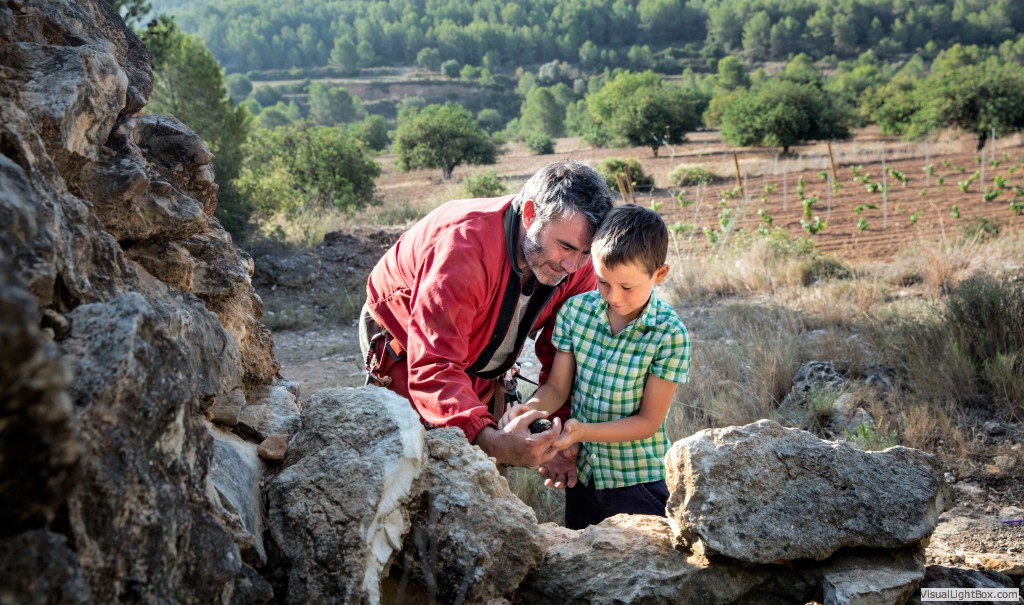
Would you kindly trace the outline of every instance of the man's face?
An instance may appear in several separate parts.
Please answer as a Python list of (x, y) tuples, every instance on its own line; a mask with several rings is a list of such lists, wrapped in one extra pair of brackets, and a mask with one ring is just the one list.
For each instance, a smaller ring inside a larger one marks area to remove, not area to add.
[(532, 218), (527, 219), (528, 227), (523, 237), (522, 250), (527, 265), (542, 285), (556, 285), (568, 274), (574, 272), (590, 261), (590, 250), (592, 235), (588, 221), (582, 213), (576, 213), (570, 217), (558, 219), (545, 225)]

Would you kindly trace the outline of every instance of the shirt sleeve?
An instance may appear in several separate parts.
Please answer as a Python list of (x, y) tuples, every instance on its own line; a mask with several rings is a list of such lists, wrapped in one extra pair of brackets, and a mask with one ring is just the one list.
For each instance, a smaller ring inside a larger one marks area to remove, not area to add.
[(573, 300), (569, 300), (559, 311), (556, 318), (551, 338), (552, 344), (557, 351), (570, 352), (574, 350), (572, 339), (572, 319), (576, 313), (577, 304)]
[(466, 370), (473, 360), (469, 359), (472, 321), (483, 312), (481, 308), (491, 303), (487, 293), (500, 286), (483, 262), (480, 254), (473, 252), (483, 244), (455, 231), (436, 241), (415, 280), (408, 330), (409, 397), (426, 422), (435, 427), (458, 427), (473, 441), (480, 430), (495, 423), (493, 418), (474, 390), (471, 379)]
[(690, 361), (690, 342), (686, 328), (682, 322), (670, 324), (670, 328), (660, 339), (658, 349), (650, 367), (650, 373), (666, 381), (677, 383), (684, 383), (688, 381), (688, 377)]

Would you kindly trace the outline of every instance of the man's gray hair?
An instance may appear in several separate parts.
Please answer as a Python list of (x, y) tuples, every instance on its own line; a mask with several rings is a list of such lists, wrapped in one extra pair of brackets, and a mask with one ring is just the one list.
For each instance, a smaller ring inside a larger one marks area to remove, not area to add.
[(520, 205), (529, 199), (533, 199), (537, 218), (542, 226), (548, 224), (555, 220), (571, 216), (578, 212), (586, 216), (591, 228), (591, 233), (595, 233), (612, 207), (612, 196), (604, 178), (588, 165), (574, 160), (564, 160), (546, 166), (538, 171), (525, 183), (519, 195), (518, 201)]

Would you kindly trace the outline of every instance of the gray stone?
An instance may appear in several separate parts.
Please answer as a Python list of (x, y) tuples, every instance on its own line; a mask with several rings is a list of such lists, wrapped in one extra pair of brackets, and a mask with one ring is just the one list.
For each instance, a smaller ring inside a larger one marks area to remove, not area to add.
[(40, 527), (53, 520), (56, 510), (76, 483), (82, 448), (77, 432), (71, 403), (65, 391), (71, 379), (53, 344), (46, 341), (37, 326), (38, 316), (35, 299), (26, 291), (15, 284), (5, 256), (0, 254), (0, 399), (0, 537)]
[(254, 438), (256, 442), (261, 442), (272, 435), (278, 434), (293, 435), (301, 426), (300, 412), (295, 396), (285, 388), (277, 386), (259, 388), (248, 396), (248, 405), (242, 408), (237, 418), (237, 430)]
[(207, 228), (207, 216), (201, 203), (166, 179), (154, 167), (126, 132), (127, 126), (123, 123), (106, 141), (112, 154), (102, 154), (95, 161), (88, 164), (77, 174), (72, 184), (77, 194), (93, 201), (93, 209), (107, 231), (119, 241), (137, 245), (142, 242), (158, 243), (184, 239), (204, 232)]
[(167, 182), (176, 190), (196, 200), (202, 207), (208, 217), (212, 217), (216, 207), (218, 186), (214, 181), (211, 165), (214, 156), (198, 136), (187, 126), (171, 116), (144, 115), (127, 119), (120, 123), (116, 134), (123, 137), (139, 149), (142, 155), (149, 163), (147, 170), (152, 170), (150, 180)]
[(245, 561), (254, 564), (265, 564), (267, 559), (263, 541), (263, 524), (260, 484), (263, 474), (264, 466), (256, 452), (256, 445), (210, 425), (209, 430), (214, 440), (214, 449), (210, 470), (209, 479), (219, 496), (217, 500), (226, 519), (225, 523), (230, 529)]
[(210, 501), (206, 479), (214, 446), (195, 405), (204, 393), (228, 391), (238, 380), (238, 356), (231, 353), (231, 342), (214, 318), (197, 300), (157, 301), (129, 293), (104, 304), (81, 305), (70, 314), (71, 332), (59, 344), (73, 371), (71, 390), (85, 449), (81, 482), (67, 501), (69, 529), (96, 602), (159, 601), (172, 593), (179, 602), (215, 602), (243, 563), (238, 549)]
[(925, 588), (1012, 588), (1017, 587), (1017, 583), (1011, 578), (1005, 574), (993, 571), (958, 568), (952, 568), (935, 565), (926, 567), (925, 577), (920, 587)]
[(511, 493), (506, 479), (500, 476), (493, 460), (468, 442), (459, 428), (428, 430), (426, 440), (429, 453), (428, 466), (417, 487), (420, 491), (420, 504), (398, 564), (407, 580), (422, 586), (426, 593), (451, 603), (480, 603), (510, 595), (515, 586), (539, 563), (542, 555), (539, 529), (534, 511)]
[(801, 571), (819, 588), (821, 601), (825, 605), (889, 605), (906, 603), (916, 593), (925, 574), (923, 549), (920, 545), (903, 549), (876, 551), (857, 551), (840, 553), (819, 565), (813, 565)]
[(93, 603), (91, 587), (83, 572), (75, 552), (70, 549), (65, 536), (40, 529), (0, 539), (0, 575), (3, 579), (3, 585), (0, 589), (0, 605), (88, 605)]
[(939, 461), (924, 452), (898, 446), (881, 452), (864, 452), (847, 444), (823, 441), (804, 431), (784, 428), (773, 421), (763, 420), (746, 426), (704, 430), (673, 445), (666, 458), (666, 480), (671, 494), (666, 508), (678, 540), (700, 550), (758, 563), (807, 558), (822, 560), (843, 547), (896, 548), (915, 544), (932, 533), (949, 497)]
[(319, 257), (311, 255), (301, 256), (285, 256), (265, 255), (256, 260), (255, 266), (261, 277), (265, 279), (272, 284), (287, 287), (299, 287), (312, 282), (320, 276), (321, 263)]
[(781, 418), (791, 425), (800, 428), (808, 429), (827, 424), (831, 418), (835, 400), (839, 398), (849, 381), (835, 366), (832, 362), (811, 361), (805, 363), (799, 368), (794, 377), (794, 385), (780, 405), (778, 413)]
[[(725, 560), (714, 562), (683, 549), (673, 548), (673, 534), (665, 518), (637, 515), (618, 515), (583, 530), (575, 531), (551, 524), (541, 525), (545, 546), (544, 558), (517, 589), (514, 602), (528, 605), (599, 604), (651, 604), (716, 605), (771, 602), (760, 589), (768, 587), (771, 574), (760, 566)], [(801, 579), (795, 574), (781, 568), (776, 573), (787, 577), (780, 583), (798, 592)], [(806, 601), (787, 600), (780, 601), (793, 604)]]
[(237, 425), (240, 412), (247, 404), (244, 392), (240, 387), (229, 392), (218, 395), (213, 398), (213, 402), (207, 410), (207, 416), (211, 421), (225, 426), (232, 427)]
[(23, 18), (18, 20), (17, 27), (3, 35), (15, 41), (58, 46), (79, 46), (99, 42), (110, 43), (110, 50), (126, 75), (128, 83), (123, 106), (118, 109), (120, 116), (133, 115), (143, 108), (152, 89), (151, 56), (145, 45), (124, 23), (120, 16), (102, 0), (23, 0), (24, 10), (33, 12), (33, 19)]
[(9, 68), (8, 74), (17, 86), (21, 105), (32, 116), (38, 130), (44, 134), (43, 142), (62, 172), (72, 173), (86, 160), (96, 160), (125, 102), (128, 79), (107, 44), (97, 42), (80, 46), (51, 46), (28, 42), (0, 46), (0, 63)]
[(415, 497), (414, 486), (425, 465), (424, 430), (408, 401), (384, 389), (365, 387), (360, 389), (338, 388), (319, 390), (312, 395), (302, 415), (302, 430), (294, 436), (286, 462), (267, 489), (269, 532), (282, 560), (281, 573), (288, 579), (279, 592), (287, 603), (355, 604), (380, 602), (382, 577), (401, 546), (413, 513), (408, 507)]

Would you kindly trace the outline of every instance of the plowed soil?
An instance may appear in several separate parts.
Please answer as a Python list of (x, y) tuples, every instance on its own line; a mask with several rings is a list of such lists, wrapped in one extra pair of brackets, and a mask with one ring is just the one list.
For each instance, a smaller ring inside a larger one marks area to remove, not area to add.
[[(799, 187), (803, 179), (803, 198), (818, 198), (811, 208), (811, 218), (818, 217), (828, 225), (814, 235), (818, 249), (851, 260), (876, 260), (889, 258), (902, 246), (914, 241), (952, 239), (985, 225), (1011, 231), (1024, 228), (1024, 214), (1010, 209), (1013, 200), (1024, 205), (1024, 183), (1024, 136), (1014, 135), (986, 143), (983, 164), (975, 136), (949, 133), (932, 142), (908, 143), (866, 128), (849, 141), (795, 146), (785, 158), (775, 149), (731, 148), (713, 131), (692, 133), (688, 143), (662, 148), (656, 158), (649, 148), (595, 149), (577, 138), (558, 139), (555, 154), (536, 156), (513, 142), (494, 168), (514, 192), (538, 168), (561, 158), (577, 159), (595, 166), (608, 157), (635, 158), (654, 180), (654, 190), (633, 190), (636, 203), (656, 206), (670, 225), (676, 224), (694, 253), (708, 248), (703, 228), (719, 229), (723, 207), (729, 210), (735, 228), (755, 229), (764, 222), (758, 211), (763, 209), (774, 227), (782, 227), (792, 235), (809, 235), (800, 224), (805, 215)], [(439, 169), (401, 173), (393, 169), (391, 158), (384, 155), (378, 189), (386, 205), (428, 198), (440, 204), (439, 190), (445, 189)], [(720, 176), (706, 187), (670, 187), (669, 174), (679, 164), (696, 164)], [(458, 166), (454, 172), (453, 181), (492, 167)], [(980, 174), (962, 191), (957, 182), (968, 180), (977, 170)], [(682, 206), (675, 197), (682, 191), (690, 204)], [(984, 201), (985, 190), (992, 192), (990, 201)]]

